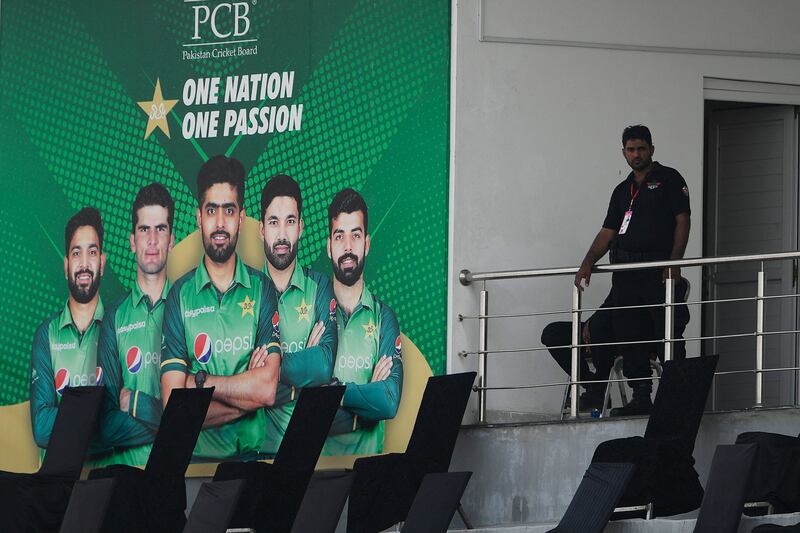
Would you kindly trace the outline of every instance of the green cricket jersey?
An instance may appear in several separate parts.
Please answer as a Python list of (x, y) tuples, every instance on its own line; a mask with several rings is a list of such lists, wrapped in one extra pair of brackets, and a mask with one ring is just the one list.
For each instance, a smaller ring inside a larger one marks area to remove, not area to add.
[[(162, 339), (162, 326), (166, 299), (170, 286), (168, 280), (159, 299), (153, 303), (137, 284), (114, 308), (107, 311), (102, 323), (98, 349), (98, 363), (101, 370), (99, 384), (105, 385), (106, 393), (100, 427), (101, 437), (106, 446), (113, 449), (112, 453), (101, 460), (100, 464), (122, 464), (143, 466), (147, 462), (163, 410), (161, 397), (160, 370)], [(120, 411), (119, 396), (123, 387), (132, 390), (128, 411)]]
[[(333, 374), (346, 388), (342, 403), (343, 409), (353, 414), (353, 431), (329, 436), (322, 451), (324, 455), (372, 454), (383, 452), (384, 430), (384, 420), (394, 418), (401, 398), (403, 373), (400, 328), (394, 313), (387, 305), (375, 298), (365, 286), (359, 303), (349, 317), (337, 305), (338, 349)], [(386, 380), (370, 383), (374, 366), (383, 355), (391, 357), (393, 364), (390, 375)], [(366, 427), (358, 419), (377, 422)]]
[[(262, 451), (267, 454), (276, 454), (296, 404), (296, 389), (330, 384), (337, 344), (336, 303), (331, 282), (322, 274), (296, 266), (286, 289), (278, 298), (278, 307), (280, 318), (280, 336), (283, 355), (281, 366), (281, 378), (279, 398), (275, 406), (266, 409), (267, 425), (265, 445)], [(317, 346), (306, 348), (306, 343), (315, 324), (321, 321), (326, 325), (323, 335)], [(269, 277), (266, 263), (263, 271)]]
[(90, 325), (83, 333), (79, 332), (73, 321), (68, 303), (64, 307), (62, 311), (44, 321), (36, 331), (32, 346), (30, 395), (32, 427), (35, 442), (41, 448), (47, 447), (55, 420), (62, 393), (67, 387), (88, 386), (95, 385), (100, 370), (97, 366), (97, 349), (100, 326), (104, 313), (103, 302), (99, 299)]
[[(235, 271), (231, 286), (221, 294), (211, 281), (204, 262), (178, 280), (168, 294), (164, 315), (164, 345), (162, 349), (161, 373), (175, 370), (193, 374), (202, 369), (211, 375), (228, 376), (247, 371), (251, 353), (256, 346), (267, 345), (269, 353), (280, 353), (276, 288), (264, 274), (245, 265), (237, 254)], [(224, 459), (257, 454), (262, 448), (266, 429), (264, 409), (258, 409), (222, 426), (204, 429), (200, 435), (194, 451), (195, 457), (202, 459)]]

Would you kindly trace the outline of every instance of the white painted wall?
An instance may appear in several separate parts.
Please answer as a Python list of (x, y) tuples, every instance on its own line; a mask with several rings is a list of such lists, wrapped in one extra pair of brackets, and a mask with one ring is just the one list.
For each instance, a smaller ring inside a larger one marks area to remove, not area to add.
[[(702, 255), (703, 99), (703, 77), (800, 85), (800, 44), (793, 21), (800, 20), (800, 3), (787, 0), (720, 0), (643, 2), (632, 0), (485, 0), (453, 0), (453, 43), (450, 272), (448, 371), (477, 370), (477, 357), (459, 358), (458, 351), (477, 347), (477, 323), (457, 321), (458, 314), (476, 314), (479, 286), (461, 287), (457, 273), (462, 269), (482, 271), (577, 265), (602, 223), (611, 190), (629, 171), (622, 157), (620, 135), (626, 124), (643, 123), (652, 128), (657, 160), (682, 172), (691, 191), (694, 225), (686, 256)], [(571, 278), (547, 278), (537, 281), (489, 282), (491, 313), (569, 308)], [(566, 378), (545, 352), (490, 356), (488, 385), (516, 385), (562, 381)], [(562, 390), (542, 389), (535, 391), (489, 392), (489, 410), (558, 412)], [(509, 348), (538, 345), (544, 319), (521, 318), (490, 322), (490, 347)], [(610, 277), (596, 275), (584, 304), (599, 304), (608, 292)], [(691, 280), (699, 297), (699, 271), (684, 272)], [(699, 316), (696, 312), (687, 334), (699, 333)], [(475, 402), (466, 419), (474, 419)]]

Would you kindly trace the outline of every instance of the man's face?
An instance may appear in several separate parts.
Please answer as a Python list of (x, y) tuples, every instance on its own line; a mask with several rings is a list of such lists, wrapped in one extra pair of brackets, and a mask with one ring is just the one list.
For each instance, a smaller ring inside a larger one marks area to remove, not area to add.
[(172, 249), (174, 242), (174, 238), (168, 223), (168, 209), (159, 205), (150, 205), (140, 208), (137, 213), (138, 221), (130, 238), (131, 251), (135, 253), (138, 269), (147, 274), (157, 274), (163, 271), (166, 265), (168, 254)]
[(328, 239), (327, 246), (328, 255), (331, 259), (335, 277), (341, 283), (348, 286), (354, 285), (362, 276), (365, 258), (369, 254), (370, 236), (365, 236), (363, 214), (360, 210), (352, 213), (340, 213), (333, 221), (331, 234)]
[(646, 169), (652, 162), (652, 157), (654, 153), (654, 145), (649, 145), (646, 141), (639, 139), (630, 139), (625, 144), (623, 150), (623, 154), (629, 166), (636, 171)]
[(197, 222), (202, 234), (203, 245), (207, 256), (216, 263), (226, 263), (234, 253), (238, 239), (239, 231), (246, 212), (238, 206), (237, 192), (234, 187), (226, 183), (218, 183), (209, 188), (206, 192), (201, 206), (197, 211)]
[(273, 199), (265, 211), (263, 219), (260, 224), (261, 235), (264, 243), (264, 249), (267, 260), (277, 270), (284, 270), (292, 264), (297, 255), (299, 241), (303, 227), (303, 222), (299, 217), (296, 200), (291, 197), (281, 196)]
[(82, 304), (90, 302), (98, 291), (105, 264), (105, 255), (101, 252), (98, 234), (92, 226), (80, 226), (73, 235), (64, 262), (64, 270), (68, 285), (69, 291), (73, 299)]

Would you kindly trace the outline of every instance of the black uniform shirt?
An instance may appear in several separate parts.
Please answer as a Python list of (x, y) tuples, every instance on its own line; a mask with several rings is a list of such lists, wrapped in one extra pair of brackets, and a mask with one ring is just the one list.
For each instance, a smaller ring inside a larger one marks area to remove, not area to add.
[[(616, 237), (618, 249), (633, 252), (663, 252), (669, 255), (672, 249), (675, 226), (675, 216), (681, 213), (690, 213), (689, 194), (685, 179), (674, 169), (654, 162), (652, 169), (637, 190), (633, 172), (613, 190), (603, 227), (619, 232), (626, 212), (631, 209), (633, 214), (625, 233)], [(634, 195), (633, 205), (630, 207)]]

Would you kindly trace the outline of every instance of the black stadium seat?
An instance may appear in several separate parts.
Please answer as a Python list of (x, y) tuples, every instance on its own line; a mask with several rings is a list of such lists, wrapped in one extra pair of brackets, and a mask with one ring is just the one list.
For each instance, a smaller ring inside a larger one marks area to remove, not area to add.
[(246, 479), (246, 487), (231, 521), (231, 528), (252, 528), (257, 531), (282, 532), (289, 533), (297, 514), (333, 420), (345, 390), (345, 386), (326, 386), (302, 389), (278, 451), (272, 464), (258, 461), (240, 462), (228, 462), (220, 464), (215, 472), (214, 481), (237, 479)]
[(666, 361), (651, 414), (643, 437), (621, 438), (603, 442), (596, 449), (591, 462), (630, 462), (636, 465), (634, 475), (618, 504), (623, 507), (644, 507), (651, 504), (654, 516), (669, 516), (697, 509), (702, 502), (703, 490), (694, 466), (693, 449), (719, 355)]
[(605, 528), (618, 502), (633, 474), (635, 466), (630, 463), (592, 463), (587, 470), (559, 525), (547, 533), (601, 533)]
[(63, 393), (43, 464), (36, 474), (0, 473), (0, 530), (11, 533), (18, 531), (34, 531), (39, 532), (58, 531), (68, 505), (73, 486), (79, 478), (92, 433), (97, 423), (104, 392), (103, 387), (68, 387)]
[(463, 373), (429, 377), (410, 439), (405, 453), (396, 453), (360, 458), (354, 462), (355, 479), (351, 492), (348, 510), (348, 533), (359, 533), (379, 531), (405, 519), (425, 475), (431, 473), (447, 472), (475, 378), (476, 372)]
[(200, 389), (174, 388), (164, 410), (159, 428), (144, 470), (129, 465), (114, 465), (93, 470), (89, 475), (90, 479), (114, 478), (117, 482), (111, 505), (111, 512), (104, 528), (108, 533), (141, 532), (171, 532), (180, 531), (185, 525), (186, 496), (185, 474), (212, 398), (214, 388)]

